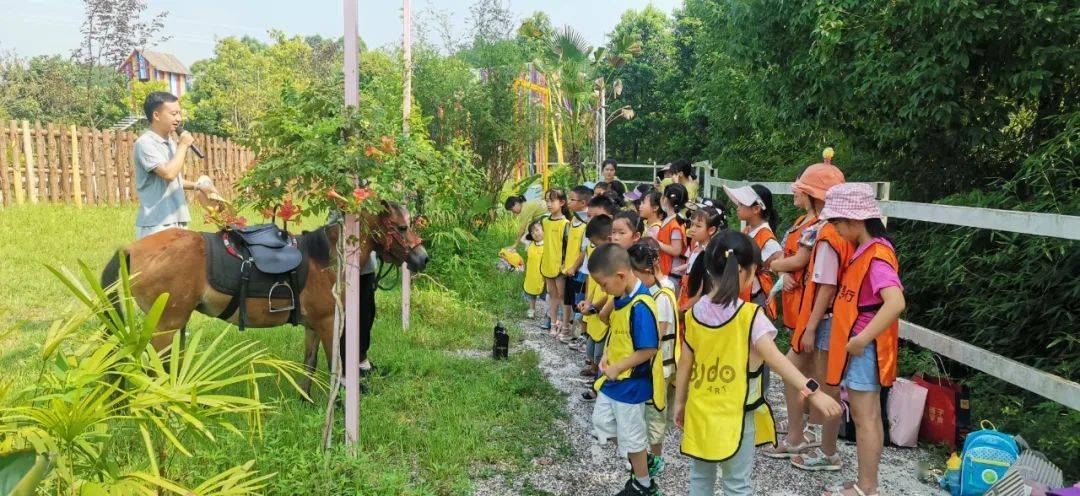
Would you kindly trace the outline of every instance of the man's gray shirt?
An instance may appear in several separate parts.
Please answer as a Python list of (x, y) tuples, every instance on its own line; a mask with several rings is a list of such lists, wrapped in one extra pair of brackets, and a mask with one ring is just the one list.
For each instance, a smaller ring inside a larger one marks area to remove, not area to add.
[(167, 163), (174, 155), (176, 144), (170, 139), (166, 139), (148, 129), (135, 141), (134, 150), (136, 187), (140, 205), (136, 220), (136, 226), (147, 227), (190, 221), (190, 216), (184, 192), (182, 179), (179, 174), (170, 182), (155, 174), (154, 169)]

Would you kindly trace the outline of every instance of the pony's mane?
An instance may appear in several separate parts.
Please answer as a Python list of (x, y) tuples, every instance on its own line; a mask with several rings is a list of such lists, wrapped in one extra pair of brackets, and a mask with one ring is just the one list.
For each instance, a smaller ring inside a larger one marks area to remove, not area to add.
[(323, 226), (313, 231), (303, 231), (299, 237), (299, 243), (301, 251), (305, 252), (315, 262), (325, 267), (330, 264), (332, 247), (326, 233), (327, 226)]

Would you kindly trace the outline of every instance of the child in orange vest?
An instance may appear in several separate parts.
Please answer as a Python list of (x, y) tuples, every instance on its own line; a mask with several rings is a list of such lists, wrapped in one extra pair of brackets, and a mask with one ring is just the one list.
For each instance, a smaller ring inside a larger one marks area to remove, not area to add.
[[(822, 389), (831, 396), (839, 399), (839, 389), (824, 383), (832, 321), (832, 306), (843, 268), (843, 263), (854, 250), (854, 246), (839, 236), (833, 227), (821, 219), (804, 229), (793, 265), (786, 265), (788, 258), (775, 260), (772, 265), (773, 269), (787, 271), (804, 259), (806, 266), (800, 285), (802, 289), (788, 357), (801, 370), (822, 382)], [(820, 436), (807, 429), (802, 413), (806, 410), (798, 391), (789, 387), (784, 391), (788, 415), (787, 436), (773, 449), (764, 449), (764, 455), (776, 458), (790, 458), (793, 465), (804, 470), (817, 471), (839, 471), (843, 466), (836, 447), (840, 420), (816, 420), (822, 424)], [(844, 174), (831, 163), (831, 153), (827, 153), (825, 161), (808, 167), (792, 187), (794, 191), (809, 196), (816, 213), (824, 207), (825, 193), (831, 187), (844, 182)]]
[(665, 274), (669, 274), (677, 289), (681, 284), (681, 275), (672, 273), (672, 269), (676, 263), (681, 263), (681, 258), (687, 245), (685, 231), (679, 214), (686, 206), (688, 199), (687, 188), (681, 184), (670, 184), (664, 188), (660, 201), (664, 217), (659, 230), (655, 237), (660, 245), (659, 269)]
[(763, 306), (770, 319), (777, 317), (775, 304), (765, 305), (774, 284), (769, 265), (782, 254), (782, 248), (776, 239), (773, 228), (778, 225), (778, 216), (773, 204), (771, 191), (759, 184), (754, 185), (731, 188), (724, 186), (724, 191), (732, 202), (736, 204), (738, 218), (747, 224), (743, 230), (757, 245), (761, 253), (761, 258), (759, 268), (751, 287), (740, 294), (741, 299)]
[(831, 385), (844, 385), (847, 390), (857, 433), (858, 481), (830, 489), (829, 495), (860, 496), (876, 496), (878, 492), (878, 473), (884, 438), (878, 390), (883, 386), (891, 386), (897, 375), (898, 337), (898, 319), (905, 307), (903, 288), (899, 278), (897, 257), (887, 234), (872, 188), (865, 184), (843, 184), (829, 188), (821, 217), (833, 225), (841, 237), (857, 246), (850, 258), (845, 261), (845, 267), (833, 308), (833, 329), (831, 333), (826, 382)]

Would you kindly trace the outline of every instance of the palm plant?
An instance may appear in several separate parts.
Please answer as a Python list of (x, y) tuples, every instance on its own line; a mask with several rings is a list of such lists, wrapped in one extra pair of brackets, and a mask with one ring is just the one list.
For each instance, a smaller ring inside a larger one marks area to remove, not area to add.
[[(169, 479), (166, 473), (168, 454), (193, 455), (196, 444), (214, 441), (220, 432), (246, 436), (261, 435), (262, 417), (272, 406), (261, 399), (258, 380), (274, 376), (281, 377), (303, 395), (294, 378), (305, 371), (301, 364), (273, 358), (253, 342), (224, 345), (223, 333), (204, 345), (204, 331), (194, 329), (187, 344), (181, 348), (178, 332), (171, 345), (159, 352), (149, 345), (169, 296), (162, 294), (145, 315), (137, 313), (131, 293), (131, 280), (124, 266), (116, 287), (103, 288), (85, 264), (80, 264), (81, 279), (65, 269), (48, 268), (84, 306), (78, 313), (52, 324), (41, 352), (43, 367), (36, 383), (20, 390), (10, 383), (0, 384), (0, 471), (8, 460), (24, 460), (30, 452), (50, 462), (37, 472), (45, 487), (71, 494), (156, 494), (165, 491), (179, 494), (224, 495), (247, 494), (258, 490), (272, 474), (258, 474), (252, 460), (209, 478), (193, 489)], [(120, 466), (118, 450), (125, 441), (143, 448), (147, 462), (141, 467)], [(242, 430), (237, 421), (246, 420), (247, 430)], [(46, 478), (42, 472), (53, 466)]]
[[(612, 39), (608, 47), (591, 48), (582, 35), (569, 26), (550, 34), (549, 49), (542, 58), (533, 62), (541, 71), (549, 75), (548, 83), (553, 100), (552, 125), (558, 137), (567, 149), (567, 160), (579, 175), (584, 174), (581, 167), (585, 149), (590, 142), (590, 135), (595, 129), (596, 110), (602, 103), (597, 90), (602, 92), (605, 84), (599, 70), (604, 67), (619, 68), (641, 51), (641, 45), (636, 36), (628, 34)], [(616, 79), (615, 85), (622, 85)]]

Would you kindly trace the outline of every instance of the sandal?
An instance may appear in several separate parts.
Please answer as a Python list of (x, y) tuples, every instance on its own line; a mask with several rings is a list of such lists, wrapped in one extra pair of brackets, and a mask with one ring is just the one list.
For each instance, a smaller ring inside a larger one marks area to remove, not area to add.
[(794, 445), (789, 445), (785, 437), (780, 438), (778, 443), (774, 446), (767, 446), (762, 450), (762, 454), (767, 457), (775, 459), (789, 459), (805, 451), (809, 446), (805, 443), (801, 443)]
[(792, 465), (803, 470), (812, 471), (840, 471), (843, 465), (842, 461), (838, 453), (831, 456), (826, 456), (820, 448), (815, 448), (807, 453), (798, 454), (790, 459)]
[(880, 496), (880, 492), (876, 492), (868, 494), (861, 489), (855, 482), (850, 482), (843, 485), (831, 487), (825, 492), (823, 496)]
[(596, 393), (594, 390), (590, 389), (582, 393), (581, 396), (584, 401), (588, 401), (591, 402), (596, 400)]

